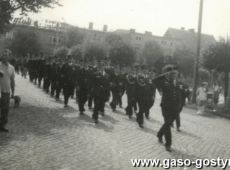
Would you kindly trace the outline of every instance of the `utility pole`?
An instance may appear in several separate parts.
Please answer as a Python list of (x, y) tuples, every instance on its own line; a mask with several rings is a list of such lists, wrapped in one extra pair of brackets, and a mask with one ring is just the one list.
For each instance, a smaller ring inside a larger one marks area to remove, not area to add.
[(193, 87), (192, 102), (195, 103), (196, 103), (196, 94), (199, 78), (199, 65), (200, 57), (201, 41), (201, 37), (202, 23), (203, 7), (203, 0), (200, 0), (199, 18), (198, 23), (198, 27), (197, 40), (197, 44), (196, 59), (194, 63), (194, 67), (193, 80)]

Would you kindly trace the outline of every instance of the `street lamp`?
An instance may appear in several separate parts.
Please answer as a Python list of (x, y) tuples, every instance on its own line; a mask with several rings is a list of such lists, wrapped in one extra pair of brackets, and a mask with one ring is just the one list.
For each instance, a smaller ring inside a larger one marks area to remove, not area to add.
[(199, 64), (201, 44), (201, 36), (202, 22), (203, 6), (203, 0), (200, 0), (200, 1), (199, 18), (198, 23), (197, 44), (196, 59), (194, 63), (194, 67), (193, 80), (193, 87), (192, 102), (195, 103), (196, 103), (196, 93), (198, 84), (199, 76)]

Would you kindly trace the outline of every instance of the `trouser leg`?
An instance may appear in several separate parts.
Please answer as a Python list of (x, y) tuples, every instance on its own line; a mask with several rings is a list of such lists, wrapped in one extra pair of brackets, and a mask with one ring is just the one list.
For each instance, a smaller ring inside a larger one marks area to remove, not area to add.
[(9, 110), (10, 98), (10, 93), (1, 93), (1, 110), (0, 123), (0, 127), (4, 127), (8, 122), (8, 114)]
[(172, 124), (176, 117), (174, 111), (167, 109), (163, 109), (162, 107), (162, 111), (164, 119), (164, 123), (160, 129), (157, 135), (160, 138), (165, 137), (166, 142), (165, 146), (168, 147), (170, 147), (172, 143), (171, 127)]
[(64, 103), (66, 107), (68, 104), (69, 99), (70, 95), (70, 87), (69, 86), (65, 86), (63, 89), (64, 97)]
[(98, 116), (100, 108), (100, 103), (99, 98), (95, 97), (94, 98), (94, 107), (93, 116), (92, 117), (95, 121), (96, 123), (98, 120)]
[(79, 110), (81, 113), (85, 111), (84, 107), (85, 103), (87, 100), (87, 95), (85, 91), (80, 89), (79, 94), (78, 100)]
[(91, 110), (93, 101), (93, 96), (90, 94), (89, 93), (88, 102), (88, 106)]
[(137, 121), (139, 125), (143, 125), (144, 121), (144, 116), (143, 118), (144, 112), (144, 108), (145, 110), (144, 106), (144, 102), (143, 101), (139, 101), (138, 103), (139, 109), (139, 111), (137, 115)]

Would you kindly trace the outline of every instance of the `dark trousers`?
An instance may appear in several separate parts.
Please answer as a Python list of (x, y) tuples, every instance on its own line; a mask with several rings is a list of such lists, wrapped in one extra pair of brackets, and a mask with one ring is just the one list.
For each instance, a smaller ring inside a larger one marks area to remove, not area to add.
[(10, 93), (3, 93), (2, 91), (1, 96), (1, 108), (0, 123), (0, 128), (5, 126), (8, 122), (8, 116), (10, 101)]
[(41, 86), (41, 82), (43, 77), (44, 76), (40, 75), (38, 77), (38, 86), (40, 87)]
[(64, 85), (63, 89), (64, 99), (64, 104), (67, 105), (68, 105), (69, 98), (72, 94), (72, 92), (74, 88), (74, 86), (72, 85)]
[(86, 89), (84, 89), (80, 88), (78, 94), (78, 102), (79, 110), (80, 112), (84, 112), (85, 111), (84, 106), (87, 100), (87, 93)]
[(176, 127), (179, 129), (181, 125), (180, 116), (180, 114), (183, 108), (183, 105), (179, 110), (179, 111), (176, 116)]
[(48, 78), (44, 78), (44, 80), (43, 89), (48, 93), (49, 92), (50, 84), (51, 83), (49, 79)]
[(93, 98), (94, 97), (90, 94), (89, 93), (88, 100), (88, 107), (91, 108), (92, 108)]
[(133, 107), (135, 109), (136, 104), (135, 100), (132, 96), (128, 95), (127, 96), (127, 102), (128, 104), (126, 108), (126, 114), (130, 116), (134, 115), (133, 114)]
[(146, 113), (148, 106), (148, 104), (146, 100), (144, 100), (140, 99), (139, 101), (138, 99), (138, 103), (139, 111), (137, 115), (137, 120), (138, 124), (139, 124), (143, 125), (144, 121), (144, 113)]
[(113, 110), (116, 110), (116, 107), (118, 103), (119, 93), (116, 91), (112, 90), (112, 103), (111, 101), (110, 105)]
[(165, 146), (168, 147), (170, 147), (172, 143), (171, 126), (173, 122), (176, 118), (177, 111), (175, 110), (177, 109), (170, 108), (166, 108), (162, 107), (162, 112), (164, 119), (164, 123), (160, 129), (157, 135), (160, 138), (165, 137), (166, 142)]
[(51, 82), (51, 96), (54, 96), (54, 94), (56, 90), (56, 82), (57, 81), (53, 80)]
[(92, 116), (94, 120), (98, 120), (98, 117), (99, 111), (104, 112), (104, 110), (105, 102), (103, 101), (106, 101), (101, 98), (96, 96), (94, 98), (94, 107), (93, 116)]
[(154, 104), (154, 100), (150, 98), (147, 100), (147, 104), (145, 110), (146, 110), (145, 113), (146, 117), (149, 117), (149, 113), (151, 108)]
[(118, 104), (121, 108), (122, 106), (122, 99), (123, 93), (122, 95), (118, 95)]
[(62, 90), (63, 86), (59, 83), (61, 82), (56, 82), (56, 97), (55, 97), (58, 101), (60, 97), (61, 88)]

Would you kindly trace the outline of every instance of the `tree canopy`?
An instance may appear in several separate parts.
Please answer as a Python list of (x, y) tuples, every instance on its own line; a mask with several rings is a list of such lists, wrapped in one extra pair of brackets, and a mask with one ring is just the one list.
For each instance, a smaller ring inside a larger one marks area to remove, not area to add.
[(225, 99), (228, 95), (229, 78), (230, 66), (230, 43), (225, 41), (222, 41), (212, 46), (205, 52), (203, 62), (203, 66), (208, 69), (211, 70), (216, 70), (216, 71), (224, 73), (225, 91)]
[(230, 43), (226, 42), (218, 42), (217, 44), (212, 46), (205, 52), (204, 57), (203, 63), (204, 67), (205, 67), (210, 70), (215, 69), (216, 69), (221, 72), (230, 72)]
[(44, 7), (48, 7), (50, 8), (55, 6), (56, 5), (61, 5), (57, 2), (60, 0), (1, 0), (0, 3), (0, 33), (4, 31), (5, 27), (9, 24), (12, 18), (13, 13), (16, 11), (20, 11), (22, 13), (20, 14), (25, 14), (28, 12), (39, 12), (40, 9)]
[(82, 59), (82, 53), (81, 46), (79, 45), (75, 46), (74, 45), (71, 49), (71, 53), (72, 57), (76, 60), (78, 60)]
[(54, 51), (54, 55), (58, 58), (66, 58), (69, 51), (69, 49), (65, 47), (60, 47), (55, 50)]
[(186, 49), (181, 49), (183, 50), (176, 50), (174, 54), (173, 59), (175, 63), (179, 68), (180, 72), (185, 76), (188, 77), (192, 77), (193, 75), (193, 68), (194, 64), (195, 56), (192, 52)]
[(86, 60), (91, 60), (89, 61), (98, 60), (104, 60), (106, 57), (106, 53), (105, 49), (103, 45), (99, 43), (91, 43), (87, 44), (87, 45), (85, 49), (85, 54), (84, 56)]
[(154, 66), (156, 62), (157, 60), (158, 62), (159, 58), (163, 57), (163, 52), (161, 48), (157, 43), (158, 42), (152, 41), (151, 42), (147, 42), (144, 47), (143, 52), (143, 56), (147, 65), (151, 65)]
[(41, 44), (37, 36), (36, 32), (32, 29), (19, 29), (15, 31), (14, 30), (14, 35), (12, 40), (10, 40), (9, 45), (9, 49), (17, 56), (25, 56), (28, 54), (39, 54), (41, 49)]
[(134, 63), (135, 59), (135, 54), (134, 49), (131, 47), (132, 46), (123, 42), (120, 42), (120, 44), (116, 44), (118, 45), (112, 47), (109, 52), (110, 59), (112, 64), (117, 65), (132, 65)]

